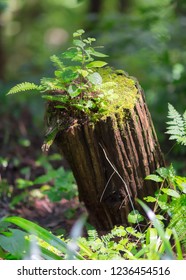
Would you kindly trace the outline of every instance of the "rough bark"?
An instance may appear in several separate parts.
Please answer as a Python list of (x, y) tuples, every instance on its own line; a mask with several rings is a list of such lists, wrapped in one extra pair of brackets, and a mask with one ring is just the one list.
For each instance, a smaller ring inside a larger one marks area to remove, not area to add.
[(130, 211), (139, 207), (135, 200), (137, 198), (141, 199), (145, 196), (154, 194), (158, 186), (150, 181), (144, 181), (144, 178), (151, 173), (157, 168), (164, 165), (164, 161), (149, 112), (145, 101), (143, 91), (139, 89), (140, 95), (133, 109), (122, 117), (117, 115), (108, 117), (106, 120), (101, 120), (95, 123), (87, 122), (80, 124), (69, 125), (67, 129), (58, 133), (56, 140), (57, 146), (69, 163), (76, 179), (78, 187), (80, 201), (84, 202), (89, 214), (90, 222), (95, 226), (97, 230), (109, 230), (115, 225), (127, 224), (127, 216)]

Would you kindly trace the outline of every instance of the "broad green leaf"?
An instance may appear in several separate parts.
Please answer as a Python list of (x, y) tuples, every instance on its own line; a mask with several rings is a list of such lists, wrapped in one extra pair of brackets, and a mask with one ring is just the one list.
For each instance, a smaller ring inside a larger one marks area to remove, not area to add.
[(0, 246), (6, 251), (10, 253), (15, 257), (18, 259), (26, 259), (32, 257), (31, 254), (35, 253), (34, 252), (34, 248), (37, 247), (38, 252), (42, 258), (49, 260), (62, 260), (62, 258), (54, 253), (43, 247), (38, 244), (37, 244), (37, 240), (33, 241), (36, 242), (34, 245), (33, 243), (26, 232), (22, 231), (18, 229), (9, 229), (10, 232), (5, 233), (4, 235), (0, 235)]
[(95, 72), (87, 76), (87, 78), (91, 83), (95, 85), (99, 85), (102, 84), (102, 78), (99, 73)]
[(85, 45), (86, 45), (83, 41), (79, 40), (73, 40), (73, 44), (76, 46), (82, 48), (80, 49), (84, 49)]
[(152, 174), (147, 176), (146, 175), (145, 180), (151, 180), (157, 182), (162, 182), (163, 180), (160, 176)]
[(144, 217), (140, 214), (138, 210), (135, 210), (131, 211), (128, 215), (128, 222), (131, 223), (135, 224), (140, 222), (144, 220)]
[(156, 171), (162, 178), (167, 179), (174, 179), (174, 178), (176, 174), (176, 173), (174, 168), (171, 164), (170, 167), (165, 168), (165, 167), (158, 168)]
[(98, 68), (99, 68), (104, 66), (108, 64), (107, 63), (103, 61), (94, 61), (86, 65), (87, 68), (95, 68), (93, 67)]
[(78, 88), (74, 85), (70, 85), (67, 90), (67, 91), (69, 94), (71, 98), (77, 97), (81, 92), (81, 89)]
[(95, 56), (96, 57), (107, 57), (109, 56), (100, 52), (98, 52), (93, 49), (92, 50), (91, 55)]
[(162, 188), (162, 192), (163, 192), (168, 195), (173, 197), (178, 198), (180, 197), (180, 194), (176, 191), (172, 189), (164, 188)]
[(4, 235), (0, 235), (0, 245), (4, 250), (9, 252), (14, 256), (19, 259), (23, 258), (26, 253), (28, 252), (29, 246), (29, 241), (25, 237), (29, 235), (27, 233), (22, 231), (18, 229), (9, 229), (10, 232), (4, 233)]
[(74, 251), (68, 247), (68, 245), (60, 239), (48, 231), (34, 223), (30, 221), (20, 217), (13, 216), (11, 217), (6, 218), (2, 219), (6, 222), (9, 222), (14, 224), (25, 230), (31, 234), (33, 234), (37, 237), (43, 240), (54, 247), (55, 248), (65, 254), (70, 250), (72, 251), (75, 259), (84, 259), (80, 254), (75, 251)]

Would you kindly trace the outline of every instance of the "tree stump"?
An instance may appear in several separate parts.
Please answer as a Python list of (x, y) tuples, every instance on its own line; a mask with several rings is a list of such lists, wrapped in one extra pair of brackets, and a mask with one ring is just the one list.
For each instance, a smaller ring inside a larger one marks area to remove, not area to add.
[[(159, 166), (164, 166), (164, 161), (149, 112), (145, 101), (144, 94), (138, 83), (135, 80), (135, 89), (137, 89), (137, 97), (132, 108), (123, 110), (123, 114), (112, 114), (95, 122), (87, 120), (83, 121), (76, 119), (69, 115), (63, 122), (64, 126), (57, 134), (55, 141), (59, 150), (65, 157), (69, 163), (75, 177), (78, 186), (79, 196), (79, 200), (83, 202), (89, 214), (89, 222), (99, 231), (106, 231), (111, 229), (116, 225), (128, 225), (127, 217), (130, 211), (139, 208), (135, 198), (143, 199), (143, 197), (154, 194), (157, 189), (157, 185), (151, 181), (144, 181), (145, 177), (156, 170)], [(133, 78), (129, 77), (127, 78), (133, 80)]]

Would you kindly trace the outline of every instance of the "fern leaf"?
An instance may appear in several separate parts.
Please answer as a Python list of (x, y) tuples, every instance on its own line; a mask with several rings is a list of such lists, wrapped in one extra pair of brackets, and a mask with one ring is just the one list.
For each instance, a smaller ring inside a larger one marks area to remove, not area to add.
[(20, 92), (28, 91), (32, 90), (36, 90), (40, 91), (41, 89), (41, 87), (33, 83), (28, 82), (24, 82), (24, 83), (17, 84), (17, 85), (11, 88), (7, 94), (7, 95), (12, 94), (14, 94)]
[(88, 240), (91, 241), (95, 241), (98, 237), (98, 232), (95, 230), (88, 230)]
[(63, 69), (64, 67), (63, 63), (62, 62), (59, 58), (60, 57), (55, 56), (57, 55), (52, 55), (50, 58), (50, 59), (58, 69)]
[(170, 104), (168, 104), (168, 118), (172, 119), (172, 120), (167, 122), (167, 126), (168, 125), (166, 133), (170, 135), (169, 139), (172, 140), (176, 140), (178, 144), (186, 145), (186, 111), (183, 115), (183, 116)]

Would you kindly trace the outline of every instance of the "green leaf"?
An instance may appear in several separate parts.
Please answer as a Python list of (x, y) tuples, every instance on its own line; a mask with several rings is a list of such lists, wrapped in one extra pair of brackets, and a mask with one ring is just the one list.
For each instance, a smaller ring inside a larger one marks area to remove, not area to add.
[(53, 54), (50, 58), (50, 59), (54, 64), (57, 68), (62, 69), (64, 68), (63, 62), (60, 60), (58, 56), (54, 55)]
[(92, 84), (97, 85), (101, 85), (102, 83), (102, 78), (100, 74), (96, 72), (93, 73), (88, 75), (87, 78)]
[(170, 243), (168, 238), (166, 236), (165, 231), (164, 231), (160, 222), (156, 217), (153, 211), (144, 203), (140, 200), (138, 198), (138, 202), (142, 207), (146, 213), (150, 221), (152, 221), (152, 222), (158, 233), (160, 237), (163, 242), (164, 246), (166, 252), (170, 258), (170, 259), (174, 259), (174, 254)]
[(25, 254), (28, 250), (29, 246), (29, 241), (25, 237), (29, 235), (27, 233), (22, 231), (18, 229), (9, 229), (10, 232), (4, 233), (4, 235), (0, 235), (0, 245), (4, 250), (9, 252), (14, 256), (17, 258), (22, 259)]
[(54, 127), (50, 126), (52, 127), (49, 127), (46, 133), (44, 143), (42, 146), (42, 151), (44, 152), (48, 152), (48, 151), (50, 147), (53, 143), (58, 132), (58, 128), (56, 124), (55, 123)]
[(95, 68), (93, 67), (98, 68), (99, 68), (104, 66), (108, 64), (107, 63), (103, 61), (94, 61), (86, 65), (87, 68)]
[(17, 180), (16, 178), (16, 187), (19, 189), (23, 189), (28, 187), (33, 186), (33, 182), (29, 180), (26, 180), (22, 178), (18, 178)]
[(109, 56), (100, 52), (98, 52), (93, 49), (92, 48), (91, 55), (92, 55), (96, 57), (107, 57)]
[(9, 222), (14, 224), (20, 227), (30, 233), (35, 235), (39, 238), (43, 240), (54, 247), (55, 248), (65, 254), (68, 253), (69, 249), (72, 252), (75, 259), (84, 259), (80, 254), (73, 250), (69, 248), (67, 244), (57, 237), (48, 231), (34, 223), (23, 218), (14, 216), (12, 217), (5, 218), (3, 219), (5, 222)]
[(174, 169), (172, 165), (171, 166), (166, 168), (164, 167), (158, 168), (156, 171), (162, 178), (167, 179), (174, 178), (175, 174), (176, 174)]
[(176, 191), (172, 189), (164, 188), (162, 188), (162, 192), (163, 192), (168, 195), (173, 197), (178, 198), (180, 197), (180, 194)]
[(146, 196), (148, 197), (144, 197), (144, 200), (147, 202), (156, 202), (156, 198), (155, 198), (151, 196)]
[(49, 182), (54, 179), (54, 178), (56, 174), (55, 170), (51, 170), (53, 171), (49, 171), (47, 174), (39, 176), (39, 177), (34, 180), (34, 184), (44, 184)]
[(81, 89), (77, 88), (75, 85), (70, 85), (67, 90), (67, 91), (69, 94), (71, 98), (75, 98), (76, 97), (81, 93)]
[(87, 70), (79, 69), (77, 71), (80, 75), (84, 77), (84, 78), (88, 76), (89, 72)]
[(138, 210), (135, 210), (131, 211), (128, 215), (128, 222), (131, 223), (135, 224), (140, 222), (144, 220), (144, 217), (140, 214)]
[(76, 57), (78, 55), (79, 51), (75, 48), (72, 48), (68, 49), (68, 50), (61, 54), (61, 58), (64, 59), (72, 59)]
[(43, 258), (46, 260), (62, 260), (62, 257), (59, 256), (53, 252), (48, 250), (48, 249), (45, 248), (39, 245), (38, 246), (42, 259)]
[(183, 253), (182, 254), (182, 249), (178, 234), (177, 233), (175, 229), (173, 229), (173, 234), (175, 241), (176, 248), (177, 254), (177, 260), (184, 260)]
[(176, 176), (175, 177), (175, 182), (177, 186), (179, 189), (180, 190), (184, 193), (186, 194), (186, 177)]
[(82, 48), (80, 49), (84, 49), (84, 48), (86, 44), (80, 40), (73, 40), (73, 44), (76, 46)]
[(148, 246), (149, 244), (151, 248), (150, 249), (154, 251), (155, 249), (156, 251), (156, 247), (158, 244), (157, 245), (158, 238), (157, 229), (155, 228), (149, 228), (147, 229), (146, 238), (146, 243)]
[(43, 98), (50, 101), (57, 101), (63, 103), (67, 103), (67, 102), (69, 99), (70, 98), (66, 95), (43, 95), (42, 98)]
[[(170, 240), (170, 238), (172, 234), (172, 230), (170, 228), (166, 228), (165, 233), (165, 238), (168, 240)], [(162, 243), (159, 249), (159, 253), (163, 254), (165, 250), (165, 246), (164, 243)]]
[(85, 33), (86, 32), (82, 29), (81, 29), (77, 30), (77, 31), (73, 33), (73, 37), (78, 37)]
[(156, 215), (156, 218), (161, 221), (166, 219), (164, 217), (163, 215), (162, 215)]
[(160, 176), (152, 174), (147, 176), (146, 175), (145, 180), (151, 180), (157, 182), (162, 182), (163, 180)]
[(178, 144), (186, 145), (186, 131), (185, 129), (186, 125), (185, 114), (183, 114), (183, 116), (170, 104), (168, 104), (168, 115), (167, 117), (172, 119), (172, 121), (167, 122), (168, 125), (166, 133), (170, 135), (169, 139), (172, 140), (176, 140)]
[(63, 70), (65, 71), (55, 71), (55, 75), (59, 78), (63, 80), (62, 81), (63, 83), (67, 83), (71, 82), (77, 78), (78, 78), (78, 73), (75, 72), (71, 69), (67, 67), (67, 68)]

